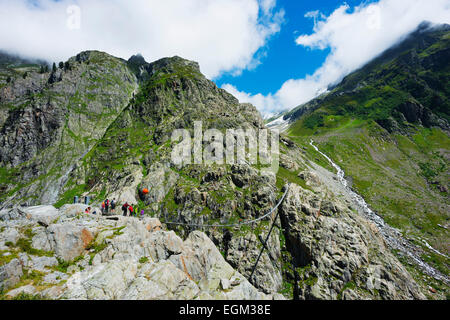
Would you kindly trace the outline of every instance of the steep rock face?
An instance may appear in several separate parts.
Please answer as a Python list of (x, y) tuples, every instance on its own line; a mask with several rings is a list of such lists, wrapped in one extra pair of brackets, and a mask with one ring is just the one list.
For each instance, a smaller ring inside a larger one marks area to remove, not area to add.
[(83, 157), (102, 136), (109, 125), (128, 103), (137, 87), (137, 79), (127, 66), (126, 62), (95, 50), (82, 53), (68, 60), (62, 69), (58, 68), (50, 73), (28, 72), (26, 77), (16, 76), (12, 78), (11, 82), (0, 88), (0, 104), (4, 114), (0, 130), (0, 163), (3, 168), (0, 182), (3, 193), (3, 206), (20, 201), (36, 204), (56, 202), (62, 188), (67, 181), (66, 173), (71, 171), (76, 161)]
[(315, 194), (294, 184), (290, 184), (286, 200), (282, 203), (280, 212), (282, 224), (285, 230), (287, 246), (292, 254), (296, 291), (300, 299), (426, 299), (415, 282), (401, 264), (389, 251), (375, 226), (357, 214), (349, 210), (345, 204), (336, 199), (328, 199), (325, 194)]
[(51, 145), (56, 138), (56, 133), (63, 121), (62, 120), (63, 115), (58, 107), (50, 102), (40, 106), (34, 106), (13, 112), (9, 116), (5, 122), (1, 134), (2, 139), (1, 144), (2, 144), (0, 162), (8, 164), (14, 167), (30, 159), (40, 151)]

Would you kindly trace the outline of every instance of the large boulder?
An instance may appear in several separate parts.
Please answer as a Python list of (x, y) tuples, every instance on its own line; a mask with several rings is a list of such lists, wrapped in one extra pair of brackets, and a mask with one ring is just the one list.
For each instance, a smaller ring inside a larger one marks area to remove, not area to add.
[(0, 235), (0, 241), (2, 241), (6, 243), (11, 243), (15, 244), (20, 237), (20, 233), (15, 229), (17, 228), (6, 228)]
[(34, 234), (32, 238), (32, 247), (39, 250), (50, 251), (53, 249), (54, 245), (52, 247), (53, 241), (52, 242), (53, 237), (49, 237), (49, 233), (45, 227), (40, 227), (38, 228), (34, 228), (33, 230)]
[(183, 242), (181, 238), (176, 235), (174, 231), (160, 231), (152, 233), (148, 240), (147, 246), (149, 250), (150, 256), (156, 261), (164, 260), (169, 258), (170, 256), (180, 254), (183, 249)]
[(43, 225), (47, 226), (53, 223), (61, 214), (59, 210), (54, 207), (50, 205), (42, 205), (40, 206), (36, 206), (24, 208), (21, 208), (21, 210), (27, 218), (31, 220), (39, 223)]
[(36, 288), (31, 285), (26, 285), (10, 291), (5, 295), (8, 296), (10, 298), (14, 298), (21, 294), (25, 294), (32, 295), (36, 294)]
[[(281, 288), (283, 280), (279, 267), (280, 255), (280, 248), (278, 232), (273, 232), (267, 243), (267, 249), (263, 251), (255, 271), (251, 280), (255, 285), (266, 293), (276, 292)], [(226, 260), (241, 273), (250, 276), (258, 256), (261, 250), (262, 241), (258, 238), (265, 239), (268, 229), (258, 237), (253, 233), (249, 233), (243, 236), (237, 237), (232, 237), (227, 244)]]
[(52, 249), (55, 252), (56, 256), (66, 261), (70, 261), (82, 254), (88, 245), (94, 238), (94, 236), (90, 230), (82, 226), (79, 226), (74, 223), (65, 223), (63, 224), (54, 224), (48, 227), (48, 235)]
[[(223, 299), (260, 299), (269, 298), (249, 283), (245, 277), (231, 267), (226, 261), (214, 244), (203, 232), (197, 231), (193, 231), (184, 242), (184, 251), (180, 254), (170, 256), (169, 260), (173, 262), (180, 270), (183, 270), (187, 277), (199, 284), (200, 289), (212, 297)], [(224, 288), (223, 282), (233, 284)]]
[(20, 281), (20, 277), (23, 275), (22, 266), (18, 258), (15, 259), (11, 260), (8, 264), (1, 266), (0, 267), (0, 288), (5, 289), (9, 288), (15, 285)]

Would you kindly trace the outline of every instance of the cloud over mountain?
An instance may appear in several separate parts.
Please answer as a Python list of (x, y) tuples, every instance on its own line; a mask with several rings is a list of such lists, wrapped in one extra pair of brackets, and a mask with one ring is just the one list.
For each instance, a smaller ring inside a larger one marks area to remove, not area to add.
[(242, 92), (230, 84), (224, 84), (222, 87), (234, 94), (244, 102), (254, 103), (262, 113), (275, 113), (286, 109), (290, 109), (313, 98), (325, 90), (331, 84), (338, 82), (346, 75), (362, 66), (402, 39), (416, 28), (422, 21), (429, 21), (435, 23), (450, 23), (450, 2), (446, 0), (381, 0), (375, 3), (359, 5), (352, 10), (347, 4), (343, 4), (327, 17), (317, 11), (305, 13), (305, 18), (313, 18), (315, 22), (313, 33), (301, 35), (296, 38), (296, 44), (313, 49), (321, 50), (327, 48), (331, 49), (330, 53), (321, 67), (312, 74), (302, 79), (288, 79), (276, 93), (265, 96), (260, 94), (254, 95)]
[(258, 65), (256, 54), (267, 42), (270, 37), (279, 31), (283, 18), (283, 10), (275, 10), (276, 0), (172, 0), (168, 1), (152, 0), (135, 0), (131, 2), (126, 0), (100, 0), (96, 1), (82, 0), (20, 0), (14, 1), (0, 0), (0, 37), (1, 49), (31, 57), (43, 58), (52, 61), (64, 60), (83, 50), (96, 49), (124, 58), (139, 52), (149, 61), (166, 56), (179, 55), (199, 62), (204, 73), (213, 78), (224, 72), (238, 73), (244, 69)]

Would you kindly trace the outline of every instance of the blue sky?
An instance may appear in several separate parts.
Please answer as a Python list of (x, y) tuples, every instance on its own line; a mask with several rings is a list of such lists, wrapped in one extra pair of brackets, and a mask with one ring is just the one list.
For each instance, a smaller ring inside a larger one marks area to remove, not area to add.
[(44, 59), (50, 62), (64, 61), (84, 50), (99, 50), (124, 59), (140, 52), (148, 62), (176, 55), (198, 62), (203, 73), (220, 87), (235, 95), (240, 101), (252, 103), (266, 117), (295, 107), (326, 91), (328, 86), (341, 80), (344, 76), (360, 67), (399, 41), (425, 20), (437, 23), (450, 23), (450, 0), (444, 0), (244, 0), (0, 0), (0, 49), (26, 57)]
[[(219, 87), (224, 84), (229, 83), (246, 92), (252, 94), (260, 93), (264, 95), (277, 91), (287, 79), (296, 78), (303, 78), (308, 74), (313, 74), (324, 62), (330, 52), (330, 48), (319, 50), (314, 50), (296, 44), (295, 39), (301, 34), (308, 34), (313, 31), (314, 23), (314, 18), (303, 17), (308, 12), (318, 10), (326, 16), (330, 15), (338, 7), (346, 3), (352, 8), (356, 5), (360, 5), (362, 0), (321, 0), (313, 1), (291, 0), (277, 0), (277, 9), (283, 8), (285, 12), (285, 20), (282, 25), (279, 33), (275, 35), (259, 52), (264, 54), (258, 66), (251, 70), (245, 70), (238, 76), (234, 76), (229, 72), (215, 79), (214, 80)], [(367, 3), (370, 1), (363, 1)]]

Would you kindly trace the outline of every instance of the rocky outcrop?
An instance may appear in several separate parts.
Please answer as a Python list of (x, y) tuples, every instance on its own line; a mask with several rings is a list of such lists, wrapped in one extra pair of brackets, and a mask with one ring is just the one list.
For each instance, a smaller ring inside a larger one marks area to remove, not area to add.
[[(167, 224), (185, 238), (192, 230), (200, 229), (202, 224), (212, 224), (217, 223), (224, 224), (257, 218), (266, 213), (276, 204), (277, 200), (275, 194), (275, 178), (273, 174), (266, 174), (260, 175), (259, 171), (247, 165), (234, 165), (227, 169), (222, 167), (208, 167), (195, 170), (188, 166), (182, 169), (192, 179), (186, 180), (166, 167), (166, 174), (150, 174), (156, 178), (151, 181), (150, 193), (144, 198), (156, 209), (160, 211), (162, 221), (185, 223), (185, 226)], [(216, 228), (208, 228), (204, 229), (207, 235), (212, 239), (224, 256), (227, 262), (246, 277), (250, 276), (253, 267), (269, 228), (270, 216), (249, 226), (237, 226), (224, 229)], [(255, 271), (254, 278), (249, 280), (258, 288), (267, 293), (276, 293), (281, 289), (282, 283), (280, 245), (278, 234), (278, 227), (268, 240), (269, 252), (265, 251)], [(179, 178), (170, 181), (170, 177)]]
[(296, 291), (299, 299), (426, 299), (415, 282), (400, 262), (392, 255), (379, 234), (375, 226), (356, 213), (351, 211), (345, 204), (336, 199), (330, 199), (323, 193), (317, 194), (291, 183), (285, 200), (281, 206), (280, 212), (282, 224), (285, 230), (286, 244), (293, 257), (293, 270), (295, 281)]
[[(16, 228), (24, 240), (31, 236), (34, 241), (44, 233), (49, 241), (51, 250), (45, 251), (34, 246), (25, 248), (14, 244), (9, 244), (8, 249), (0, 251), (3, 256), (7, 253), (16, 257), (0, 267), (0, 285), (3, 289), (6, 298), (12, 298), (22, 293), (55, 299), (125, 299), (140, 300), (163, 299), (262, 299), (281, 298), (280, 295), (266, 295), (259, 291), (246, 280), (244, 276), (230, 266), (208, 236), (199, 231), (192, 232), (184, 241), (172, 231), (163, 230), (158, 220), (154, 218), (141, 219), (118, 216), (116, 221), (106, 217), (85, 215), (80, 205), (66, 205), (59, 213), (59, 223), (50, 223), (48, 227), (42, 227), (35, 221), (22, 217), (4, 222), (0, 227), (7, 223), (9, 228)], [(34, 231), (34, 235), (21, 231), (24, 226)], [(33, 211), (37, 214), (41, 213), (36, 207), (31, 210), (24, 208), (20, 211)], [(33, 279), (31, 284), (21, 285), (28, 279)], [(40, 207), (43, 212), (48, 211), (48, 207)], [(73, 216), (75, 209), (79, 211)]]

